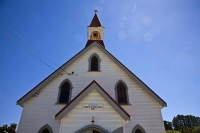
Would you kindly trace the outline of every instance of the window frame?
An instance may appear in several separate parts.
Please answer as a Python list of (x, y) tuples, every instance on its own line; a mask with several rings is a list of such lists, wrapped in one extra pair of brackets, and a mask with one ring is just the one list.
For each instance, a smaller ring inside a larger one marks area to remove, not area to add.
[[(128, 88), (125, 82), (121, 80), (119, 80), (115, 85), (115, 98), (118, 104), (123, 105), (131, 105), (129, 101), (129, 97)], [(124, 86), (126, 93), (126, 98), (127, 102), (128, 103), (124, 104), (119, 103), (118, 98), (118, 94), (117, 89), (119, 84), (122, 84)]]
[[(56, 104), (67, 104), (71, 101), (72, 87), (73, 89), (71, 81), (68, 79), (64, 79), (66, 80), (63, 80), (59, 86), (58, 97), (57, 95), (57, 100)], [(67, 82), (68, 82), (70, 86), (69, 97), (68, 98), (68, 102), (66, 103), (62, 103), (58, 102), (60, 101), (61, 92), (62, 86)]]
[[(101, 66), (100, 68), (101, 64), (100, 66), (101, 60), (98, 54), (94, 53), (89, 57), (88, 62), (89, 62), (88, 67), (88, 72), (101, 72)], [(98, 70), (96, 71), (92, 71), (91, 68), (91, 61), (94, 56), (98, 59)]]

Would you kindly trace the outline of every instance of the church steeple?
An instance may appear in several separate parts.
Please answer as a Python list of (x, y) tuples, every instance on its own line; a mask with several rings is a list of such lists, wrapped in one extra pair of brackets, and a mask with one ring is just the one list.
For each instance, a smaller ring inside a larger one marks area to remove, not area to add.
[(104, 35), (104, 27), (102, 26), (100, 21), (98, 17), (96, 12), (98, 11), (96, 10), (95, 9), (95, 13), (93, 18), (89, 26), (88, 27), (87, 38), (88, 36), (88, 41), (85, 47), (89, 46), (90, 44), (96, 41), (96, 42), (100, 43), (101, 46), (105, 48), (103, 41)]
[[(90, 24), (90, 26), (87, 27), (100, 27), (102, 26), (101, 23), (95, 11), (95, 14)], [(96, 10), (95, 10), (96, 11)]]

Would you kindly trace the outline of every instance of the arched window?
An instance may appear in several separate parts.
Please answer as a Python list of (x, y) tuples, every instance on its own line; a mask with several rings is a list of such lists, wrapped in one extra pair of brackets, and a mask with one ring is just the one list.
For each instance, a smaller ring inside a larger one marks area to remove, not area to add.
[(41, 133), (50, 133), (48, 129), (44, 129), (44, 131), (43, 129)]
[(136, 133), (142, 133), (142, 130), (141, 132), (138, 128), (135, 132)]
[(38, 132), (39, 133), (53, 133), (52, 129), (51, 128), (47, 123), (45, 126), (44, 124), (43, 128), (42, 126)]
[(123, 84), (121, 83), (119, 83), (117, 87), (118, 103), (123, 104), (127, 104), (127, 99), (126, 90)]
[(116, 99), (116, 101), (120, 104), (125, 105), (129, 104), (128, 93), (128, 89), (125, 83), (121, 80), (119, 81), (118, 81), (115, 87)]
[(58, 103), (65, 104), (69, 102), (70, 101), (71, 93), (71, 87), (72, 89), (70, 82), (68, 80), (64, 80), (66, 81), (63, 81), (63, 83), (61, 83), (59, 92)]
[(100, 71), (100, 61), (101, 61), (98, 55), (94, 53), (94, 54), (91, 55), (89, 59), (89, 71)]
[(91, 71), (98, 71), (98, 60), (96, 56), (93, 56), (91, 60)]
[(128, 89), (126, 85), (123, 81), (119, 80), (121, 81), (118, 81), (115, 88), (116, 92), (116, 100), (117, 100), (119, 104), (125, 105), (129, 104), (128, 93)]
[(146, 133), (146, 132), (143, 127), (141, 127), (138, 123), (133, 129), (131, 133)]

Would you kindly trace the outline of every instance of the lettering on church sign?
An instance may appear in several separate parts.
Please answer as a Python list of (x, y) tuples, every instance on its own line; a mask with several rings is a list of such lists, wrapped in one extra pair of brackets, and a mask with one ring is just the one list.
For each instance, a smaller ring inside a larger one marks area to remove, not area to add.
[(103, 111), (104, 109), (104, 104), (100, 103), (85, 103), (82, 105), (82, 109), (85, 110), (90, 110)]

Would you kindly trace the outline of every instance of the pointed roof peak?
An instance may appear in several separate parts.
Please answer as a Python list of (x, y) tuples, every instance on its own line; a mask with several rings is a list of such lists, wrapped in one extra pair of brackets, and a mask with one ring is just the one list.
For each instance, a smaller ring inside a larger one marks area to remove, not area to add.
[(87, 27), (101, 27), (102, 26), (100, 21), (97, 15), (98, 10), (97, 12), (97, 10), (93, 11), (95, 12), (95, 14), (89, 26)]

